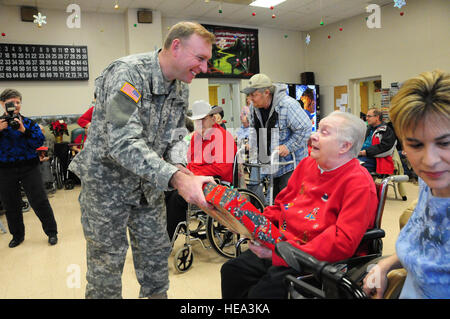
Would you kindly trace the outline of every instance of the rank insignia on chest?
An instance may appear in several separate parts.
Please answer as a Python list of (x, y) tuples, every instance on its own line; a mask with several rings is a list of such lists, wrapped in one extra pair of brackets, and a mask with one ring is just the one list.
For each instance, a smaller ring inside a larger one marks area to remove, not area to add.
[(125, 82), (125, 83), (120, 90), (122, 92), (126, 95), (130, 97), (132, 99), (137, 103), (138, 103), (141, 97), (141, 94), (136, 90), (134, 86), (127, 82)]

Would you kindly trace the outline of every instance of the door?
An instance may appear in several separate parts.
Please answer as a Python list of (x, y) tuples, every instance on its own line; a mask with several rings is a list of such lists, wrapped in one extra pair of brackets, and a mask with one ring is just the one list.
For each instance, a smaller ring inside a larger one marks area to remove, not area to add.
[(362, 113), (367, 114), (368, 108), (368, 83), (366, 82), (360, 82), (360, 98), (361, 112), (364, 112)]
[[(209, 81), (209, 88), (210, 96), (209, 100), (211, 105), (217, 105), (222, 107), (224, 112), (224, 118), (226, 122), (226, 126), (231, 132), (234, 136), (234, 130), (237, 130), (240, 126), (240, 117), (239, 117), (241, 108), (240, 101), (239, 80), (225, 80), (227, 79), (219, 80), (213, 79)], [(216, 98), (214, 98), (214, 94), (216, 94)]]
[(218, 86), (216, 85), (209, 85), (208, 90), (209, 88), (209, 104), (212, 105), (218, 105)]

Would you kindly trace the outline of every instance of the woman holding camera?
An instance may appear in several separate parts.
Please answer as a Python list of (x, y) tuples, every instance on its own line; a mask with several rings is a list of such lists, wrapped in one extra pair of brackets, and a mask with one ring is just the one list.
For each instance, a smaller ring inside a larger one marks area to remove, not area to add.
[(6, 89), (0, 95), (0, 102), (4, 112), (0, 119), (0, 198), (6, 210), (6, 216), (9, 230), (13, 237), (9, 245), (11, 249), (23, 243), (25, 233), (22, 212), (21, 185), (23, 187), (31, 206), (41, 222), (44, 231), (48, 237), (48, 242), (52, 245), (57, 244), (57, 227), (53, 212), (46, 194), (39, 168), (39, 158), (36, 149), (42, 145), (45, 139), (37, 123), (20, 115), (22, 96), (16, 89)]

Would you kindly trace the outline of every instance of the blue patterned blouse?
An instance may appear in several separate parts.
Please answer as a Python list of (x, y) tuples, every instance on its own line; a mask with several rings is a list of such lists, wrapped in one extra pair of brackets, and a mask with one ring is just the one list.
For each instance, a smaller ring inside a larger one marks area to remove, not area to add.
[(401, 263), (408, 272), (406, 280), (401, 293), (400, 298), (413, 298), (417, 299), (428, 298), (450, 298), (450, 229), (449, 225), (450, 213), (450, 198), (435, 197), (431, 194), (431, 190), (423, 180), (419, 179), (419, 197), (417, 205), (413, 213), (408, 222), (400, 233), (396, 243), (396, 251)]

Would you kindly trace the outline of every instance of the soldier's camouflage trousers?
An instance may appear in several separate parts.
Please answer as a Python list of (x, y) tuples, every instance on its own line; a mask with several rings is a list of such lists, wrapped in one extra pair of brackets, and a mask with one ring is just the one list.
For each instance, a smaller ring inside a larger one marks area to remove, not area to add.
[(138, 207), (123, 203), (114, 201), (114, 193), (107, 196), (102, 196), (94, 189), (82, 185), (79, 199), (82, 215), (81, 220), (87, 244), (87, 284), (85, 294), (86, 298), (122, 298), (122, 283), (121, 278), (128, 246), (127, 233), (128, 228), (131, 243), (134, 266), (138, 281), (141, 287), (139, 297), (149, 297), (156, 294), (166, 293), (169, 287), (168, 272), (168, 258), (170, 254), (170, 244), (166, 229), (166, 218), (164, 196), (155, 196), (155, 201), (147, 205), (142, 205)]

